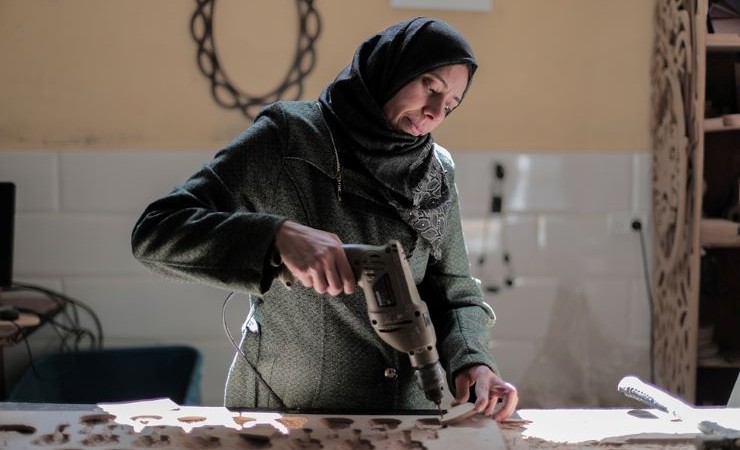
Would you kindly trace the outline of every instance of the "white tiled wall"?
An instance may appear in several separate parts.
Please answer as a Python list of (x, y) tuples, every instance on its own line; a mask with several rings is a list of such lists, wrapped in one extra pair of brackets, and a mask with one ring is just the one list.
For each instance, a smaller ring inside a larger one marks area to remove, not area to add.
[[(649, 380), (649, 307), (644, 274), (644, 258), (651, 264), (650, 213), (650, 157), (648, 153), (617, 154), (551, 153), (543, 154), (481, 153), (455, 155), (466, 237), (475, 275), (480, 278), (484, 287), (497, 286), (502, 289), (486, 294), (499, 320), (492, 331), (492, 348), (504, 375), (518, 385), (523, 405), (538, 406), (620, 405), (624, 402), (615, 389), (624, 374), (636, 374)], [(506, 170), (503, 184), (504, 208), (501, 214), (488, 214), (492, 185), (493, 163), (501, 163)], [(620, 221), (629, 224), (633, 218), (641, 220), (644, 232), (646, 255), (642, 253), (639, 233), (620, 226)], [(506, 273), (513, 275), (514, 286), (507, 289), (503, 283)], [(505, 249), (511, 255), (508, 266), (503, 262), (502, 253)], [(481, 251), (485, 256), (481, 265)]]
[[(619, 221), (633, 217), (643, 219), (648, 254), (650, 250), (650, 156), (645, 152), (610, 154), (578, 152), (550, 153), (463, 152), (454, 154), (465, 229), (474, 274), (481, 279), (484, 287), (501, 286), (502, 290), (485, 294), (497, 313), (499, 323), (493, 328), (491, 347), (506, 378), (519, 386), (522, 406), (616, 405), (623, 401), (616, 394), (616, 382), (626, 373), (648, 374), (648, 309), (639, 234), (620, 229)], [(200, 286), (168, 281), (151, 274), (131, 257), (129, 235), (141, 209), (194, 171), (211, 156), (211, 152), (175, 151), (152, 152), (127, 150), (106, 152), (0, 151), (0, 179), (17, 183), (15, 279), (60, 291), (91, 305), (102, 321), (107, 346), (184, 343), (196, 346), (204, 355), (202, 393), (205, 404), (220, 405), (225, 374), (234, 350), (223, 331), (222, 306), (226, 292)], [(504, 214), (488, 214), (493, 162), (504, 164)], [(19, 345), (5, 350), (7, 379), (11, 385), (28, 361), (25, 346)], [(236, 296), (227, 306), (227, 324), (235, 334), (247, 309), (247, 298)], [(55, 334), (45, 330), (30, 338), (34, 356), (54, 348)], [(511, 261), (507, 268), (502, 262), (501, 249), (509, 250)], [(514, 279), (512, 288), (502, 286), (507, 273)]]

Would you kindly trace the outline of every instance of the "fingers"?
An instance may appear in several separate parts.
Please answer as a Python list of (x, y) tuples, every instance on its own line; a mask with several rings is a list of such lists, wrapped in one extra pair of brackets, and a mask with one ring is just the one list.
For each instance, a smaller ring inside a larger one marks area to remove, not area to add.
[(320, 294), (327, 293), (332, 296), (336, 296), (342, 293), (350, 294), (354, 291), (355, 279), (350, 264), (341, 246), (337, 247), (331, 247), (325, 258), (319, 258), (318, 262), (321, 264), (320, 269), (311, 274), (314, 281), (313, 288)]
[(456, 397), (451, 401), (451, 405), (453, 406), (467, 402), (469, 398), (469, 388), (471, 384), (470, 378), (463, 373), (455, 377), (455, 387)]
[(504, 402), (502, 407), (493, 415), (493, 419), (498, 422), (501, 422), (507, 419), (515, 412), (518, 401), (518, 393), (515, 387), (509, 383), (505, 383), (509, 388), (506, 393)]
[(285, 221), (278, 230), (275, 237), (275, 245), (279, 252), (285, 265), (291, 273), (293, 278), (299, 281), (305, 287), (314, 289), (319, 294), (328, 294), (334, 296), (344, 293), (349, 294), (353, 292), (356, 285), (356, 281), (349, 262), (342, 247), (342, 242), (335, 234), (315, 229), (290, 221)]
[[(515, 387), (511, 384), (499, 379), (493, 386), (491, 386), (489, 397), (490, 401), (486, 409), (485, 414), (491, 416), (498, 422), (500, 422), (510, 417), (515, 412), (518, 401), (518, 393)], [(497, 410), (499, 399), (503, 400), (501, 407)]]
[(344, 293), (352, 293), (354, 288), (355, 283), (354, 276), (341, 245), (337, 246), (324, 248), (320, 253), (315, 253), (312, 259), (307, 262), (307, 267), (303, 270), (298, 270), (297, 277), (305, 287), (311, 288), (320, 294), (328, 294), (334, 296)]
[(495, 410), (498, 404), (499, 398), (497, 395), (492, 395), (487, 399), (487, 403), (484, 410), (483, 409), (483, 414), (487, 416), (493, 416)]
[(339, 278), (336, 282), (340, 289), (338, 293), (332, 295), (338, 295), (342, 290), (345, 294), (349, 294), (353, 293), (356, 286), (356, 281), (355, 276), (346, 254), (342, 250), (342, 254), (336, 263), (336, 269), (337, 269)]
[[(456, 390), (458, 397), (452, 402), (453, 406), (469, 399), (469, 386), (474, 385), (476, 398), (474, 409), (487, 416), (491, 416), (499, 422), (509, 418), (514, 412), (518, 403), (518, 392), (513, 385), (504, 381), (486, 366), (478, 365), (466, 369), (457, 375), (455, 379)], [(500, 400), (504, 400), (501, 407), (496, 410)]]
[(489, 381), (480, 379), (476, 382), (475, 389), (476, 397), (475, 410), (489, 416), (492, 414), (497, 402), (498, 398), (495, 394)]

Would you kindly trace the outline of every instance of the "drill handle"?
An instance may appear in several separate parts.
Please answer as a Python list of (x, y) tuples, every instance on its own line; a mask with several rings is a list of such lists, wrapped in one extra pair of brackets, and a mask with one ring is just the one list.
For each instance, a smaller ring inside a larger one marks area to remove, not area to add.
[[(363, 266), (362, 259), (366, 251), (371, 250), (381, 250), (386, 246), (374, 246), (359, 244), (343, 244), (342, 247), (349, 262), (353, 272), (356, 282), (359, 283), (361, 278)], [(283, 284), (286, 288), (290, 289), (296, 281), (295, 278), (288, 268), (284, 264), (280, 266), (277, 277)]]

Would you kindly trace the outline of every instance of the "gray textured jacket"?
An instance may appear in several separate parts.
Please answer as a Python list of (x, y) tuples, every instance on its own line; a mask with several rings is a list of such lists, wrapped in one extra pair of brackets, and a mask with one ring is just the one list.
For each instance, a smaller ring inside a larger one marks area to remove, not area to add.
[[(225, 406), (234, 407), (340, 410), (370, 410), (425, 409), (433, 407), (417, 386), (406, 355), (398, 353), (378, 339), (370, 325), (361, 288), (351, 295), (323, 296), (297, 283), (291, 291), (275, 280), (275, 272), (268, 261), (277, 227), (286, 219), (334, 233), (345, 243), (383, 244), (397, 238), (406, 251), (414, 277), (435, 323), (441, 362), (450, 375), (469, 365), (483, 363), (497, 370), (487, 347), (495, 315), (483, 301), (477, 281), (469, 274), (469, 264), (461, 229), (457, 194), (454, 188), (450, 225), (444, 239), (442, 259), (431, 263), (430, 249), (385, 201), (367, 175), (344, 168), (341, 202), (337, 193), (337, 161), (328, 128), (315, 102), (279, 102), (265, 109), (257, 121), (182, 185), (148, 207), (137, 222), (132, 235), (134, 257), (154, 271), (179, 280), (190, 281), (252, 294), (255, 321), (246, 326), (240, 347), (279, 399), (259, 382), (250, 366), (237, 354), (228, 375), (225, 392)], [(437, 146), (437, 153), (453, 186), (453, 164), (449, 153)], [(384, 376), (388, 368), (396, 369), (397, 378)]]

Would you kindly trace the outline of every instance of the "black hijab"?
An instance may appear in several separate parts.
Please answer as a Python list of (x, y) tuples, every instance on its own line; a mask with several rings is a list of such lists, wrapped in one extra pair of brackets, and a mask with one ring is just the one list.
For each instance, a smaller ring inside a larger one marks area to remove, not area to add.
[(433, 257), (439, 258), (441, 254), (439, 246), (446, 228), (450, 206), (450, 189), (445, 177), (444, 170), (433, 149), (433, 139), (430, 133), (420, 136), (415, 136), (394, 130), (385, 117), (382, 106), (403, 87), (417, 77), (438, 67), (453, 64), (466, 64), (469, 68), (468, 86), (477, 67), (471, 47), (461, 33), (443, 21), (421, 17), (396, 24), (369, 38), (358, 47), (352, 61), (319, 95), (322, 108), (329, 117), (329, 123), (336, 124), (346, 146), (342, 151), (351, 153), (362, 167), (382, 186), (383, 195), (409, 225), (413, 227), (431, 245)]

